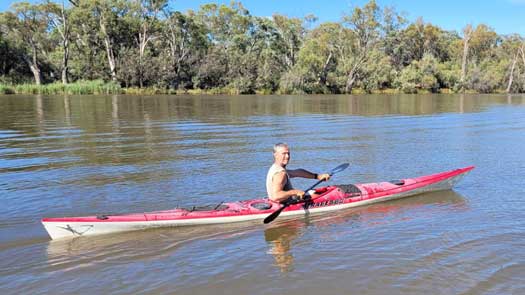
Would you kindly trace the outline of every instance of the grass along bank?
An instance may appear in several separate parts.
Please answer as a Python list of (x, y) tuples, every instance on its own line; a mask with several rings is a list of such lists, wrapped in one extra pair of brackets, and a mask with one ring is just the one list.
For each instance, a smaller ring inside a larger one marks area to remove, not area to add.
[[(41, 85), (31, 84), (23, 84), (13, 85), (0, 83), (0, 95), (11, 94), (23, 94), (66, 95), (120, 94), (137, 95), (159, 95), (163, 94), (174, 95), (242, 95), (243, 93), (237, 89), (231, 87), (227, 87), (206, 89), (175, 89), (154, 87), (136, 88), (137, 87), (124, 88), (115, 82), (105, 82), (102, 80), (95, 80), (91, 81), (79, 81), (67, 84), (63, 84), (58, 82), (50, 84)], [(407, 92), (400, 89), (391, 88), (372, 91), (368, 91), (358, 88), (354, 88), (351, 94), (407, 94)], [(306, 93), (299, 91), (289, 92), (275, 91), (269, 90), (258, 90), (253, 94), (262, 95), (284, 95), (293, 94), (297, 95), (308, 94), (329, 94), (327, 93)], [(408, 93), (417, 94), (429, 94), (433, 92), (425, 89), (415, 89)], [(451, 89), (443, 88), (436, 93), (459, 93)], [(463, 93), (479, 93), (475, 91), (468, 90)], [(502, 89), (492, 93), (506, 93)]]
[(30, 84), (8, 85), (4, 84), (0, 84), (0, 94), (43, 94), (48, 95), (67, 94), (72, 95), (95, 94), (118, 94), (122, 93), (122, 88), (116, 82), (105, 82), (101, 80), (95, 80), (91, 81), (79, 81), (67, 84), (58, 83), (60, 82), (42, 85)]

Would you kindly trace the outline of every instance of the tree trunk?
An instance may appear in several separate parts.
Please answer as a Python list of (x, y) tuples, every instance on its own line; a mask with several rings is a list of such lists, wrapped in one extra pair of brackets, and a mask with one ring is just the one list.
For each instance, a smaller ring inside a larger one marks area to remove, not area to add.
[(99, 23), (102, 33), (104, 37), (104, 42), (110, 70), (111, 78), (113, 81), (117, 81), (116, 68), (116, 64), (114, 55), (113, 51), (113, 47), (111, 43), (111, 40), (107, 32), (106, 26), (104, 22), (104, 18), (101, 16)]
[(510, 73), (508, 85), (506, 91), (508, 93), (510, 93), (511, 88), (513, 81), (513, 77), (514, 71), (518, 56), (519, 52), (519, 50), (514, 57), (511, 68)]
[(64, 51), (62, 63), (62, 72), (61, 76), (63, 84), (67, 84), (69, 82), (68, 77), (68, 72), (69, 50), (69, 40), (70, 36), (69, 25), (67, 21), (64, 4), (63, 2), (61, 11), (62, 23), (63, 27), (62, 27), (63, 49)]
[(36, 85), (41, 85), (41, 77), (40, 70), (37, 65), (36, 65), (29, 63), (30, 68), (32, 73), (33, 73)]
[[(517, 55), (520, 54), (521, 54), (522, 62), (523, 62), (523, 66), (525, 69), (525, 50), (524, 52), (525, 46), (525, 42), (523, 42), (521, 46), (518, 50), (518, 52), (516, 56), (516, 60), (517, 59)], [(519, 71), (518, 73), (518, 79), (519, 77)], [(525, 80), (524, 83), (525, 85)]]
[(356, 78), (356, 73), (357, 67), (353, 67), (348, 76), (347, 83), (346, 82), (345, 92), (349, 94), (350, 94), (353, 88)]
[(469, 46), (469, 42), (471, 37), (472, 31), (472, 27), (470, 24), (465, 27), (463, 31), (464, 35), (463, 40), (463, 53), (462, 60), (461, 75), (460, 79), (461, 85), (461, 87), (464, 91), (464, 86), (466, 75), (467, 60), (468, 56)]
[(354, 86), (354, 84), (357, 78), (358, 73), (361, 67), (367, 60), (367, 51), (364, 51), (357, 59), (355, 63), (352, 67), (348, 75), (345, 91), (347, 93), (351, 93), (352, 90)]
[(521, 59), (523, 62), (523, 66), (525, 66), (525, 41), (521, 46), (519, 50), (521, 54)]
[(32, 51), (32, 57), (27, 57), (29, 56), (24, 55), (24, 59), (29, 66), (32, 73), (33, 73), (36, 85), (41, 85), (41, 72), (38, 65), (37, 58), (37, 49), (35, 45), (31, 43)]
[(139, 65), (138, 69), (139, 87), (143, 89), (143, 59), (148, 40), (147, 37), (147, 26), (143, 24), (143, 30), (139, 35)]
[(67, 84), (69, 83), (68, 76), (68, 70), (69, 50), (69, 40), (65, 39), (64, 41), (64, 45), (63, 46), (64, 52), (62, 64), (62, 75), (61, 73), (62, 82), (63, 84)]
[(326, 85), (327, 79), (328, 66), (332, 58), (332, 52), (330, 52), (328, 57), (325, 62), (322, 70), (319, 76), (319, 83), (322, 85)]

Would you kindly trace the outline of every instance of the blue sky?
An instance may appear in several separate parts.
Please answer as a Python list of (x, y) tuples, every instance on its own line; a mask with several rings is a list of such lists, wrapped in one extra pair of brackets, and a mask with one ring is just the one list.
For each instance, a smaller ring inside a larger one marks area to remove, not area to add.
[[(394, 6), (398, 12), (403, 12), (408, 19), (412, 21), (422, 16), (423, 20), (447, 30), (455, 30), (459, 32), (468, 23), (475, 25), (482, 23), (489, 25), (499, 34), (518, 33), (525, 37), (525, 0), (495, 0), (491, 1), (483, 0), (441, 0), (437, 1), (411, 0), (376, 0), (380, 6)], [(300, 17), (310, 14), (316, 15), (320, 22), (340, 20), (342, 13), (350, 11), (352, 7), (361, 6), (368, 0), (320, 0), (243, 0), (243, 4), (253, 15), (262, 16), (270, 16), (274, 13), (278, 13), (293, 17)], [(229, 4), (231, 0), (172, 0), (172, 7), (177, 10), (184, 11), (190, 9), (197, 10), (200, 5), (212, 2)], [(0, 0), (0, 12), (8, 9), (11, 3), (16, 2), (11, 0)]]

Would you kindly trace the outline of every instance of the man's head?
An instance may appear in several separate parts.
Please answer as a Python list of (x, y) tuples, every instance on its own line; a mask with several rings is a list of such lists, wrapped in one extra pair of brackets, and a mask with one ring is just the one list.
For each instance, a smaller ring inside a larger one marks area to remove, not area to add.
[(288, 145), (284, 143), (278, 143), (274, 145), (273, 149), (274, 163), (283, 167), (285, 168), (289, 161), (290, 157), (290, 153)]

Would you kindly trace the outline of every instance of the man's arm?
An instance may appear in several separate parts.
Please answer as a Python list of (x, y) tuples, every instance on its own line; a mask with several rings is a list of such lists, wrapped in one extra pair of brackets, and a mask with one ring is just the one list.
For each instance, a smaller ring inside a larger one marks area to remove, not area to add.
[(298, 177), (314, 179), (326, 181), (330, 179), (330, 175), (328, 174), (316, 174), (311, 172), (304, 169), (297, 169), (295, 170), (287, 170), (288, 175), (291, 177)]
[(286, 173), (283, 171), (275, 174), (272, 179), (272, 195), (271, 200), (277, 202), (281, 202), (286, 200), (290, 197), (296, 195), (302, 198), (304, 196), (305, 192), (301, 190), (293, 189), (294, 190), (284, 191), (283, 189), (287, 179)]

